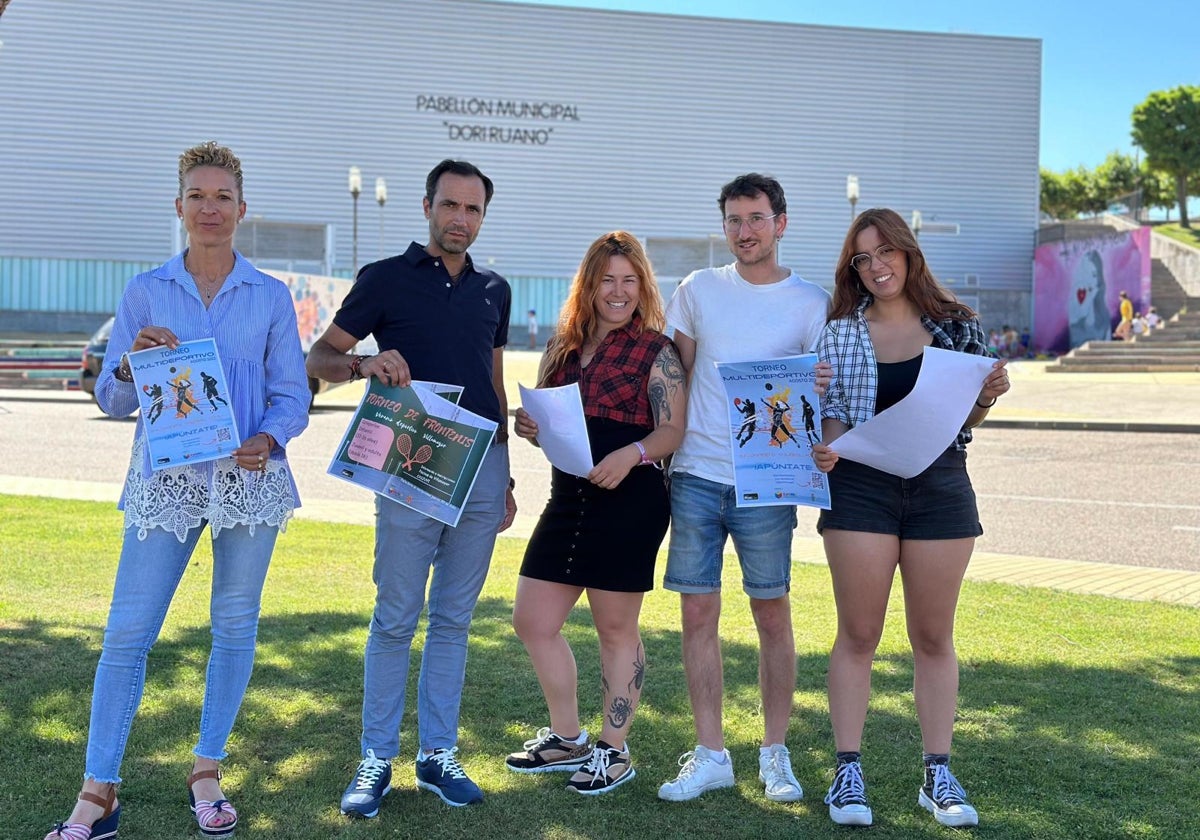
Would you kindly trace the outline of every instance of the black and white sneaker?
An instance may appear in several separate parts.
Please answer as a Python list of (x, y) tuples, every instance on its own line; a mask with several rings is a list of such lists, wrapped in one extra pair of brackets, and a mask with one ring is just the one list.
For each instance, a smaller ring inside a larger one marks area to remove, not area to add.
[(610, 746), (603, 741), (598, 741), (587, 762), (572, 776), (567, 785), (568, 789), (584, 795), (599, 795), (615, 788), (636, 776), (628, 749), (621, 750)]
[(965, 791), (950, 770), (948, 764), (934, 763), (925, 766), (925, 783), (919, 790), (918, 802), (921, 806), (932, 812), (937, 822), (943, 825), (953, 827), (965, 827), (978, 825), (978, 814), (975, 808), (968, 803)]
[(508, 755), (505, 764), (509, 770), (519, 773), (540, 773), (560, 771), (576, 771), (590, 759), (593, 750), (588, 741), (586, 729), (581, 732), (580, 743), (565, 740), (546, 726), (538, 731), (536, 738), (524, 742), (524, 750)]
[(383, 798), (391, 791), (391, 760), (376, 758), (373, 750), (367, 750), (367, 754), (360, 762), (356, 770), (354, 777), (343, 793), (340, 804), (340, 811), (343, 815), (368, 818), (377, 816)]
[(829, 814), (832, 821), (840, 825), (870, 826), (874, 819), (865, 794), (865, 783), (860, 762), (851, 761), (842, 764), (837, 768), (833, 782), (824, 800), (829, 807)]

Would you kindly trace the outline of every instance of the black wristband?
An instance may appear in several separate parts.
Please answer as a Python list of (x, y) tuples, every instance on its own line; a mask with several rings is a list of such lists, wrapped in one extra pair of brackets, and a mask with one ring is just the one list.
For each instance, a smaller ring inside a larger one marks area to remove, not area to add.
[(361, 363), (369, 357), (362, 355), (355, 355), (349, 365), (351, 374), (351, 381), (357, 381), (363, 378), (360, 369)]
[(989, 409), (995, 405), (998, 397), (994, 397), (990, 403), (986, 404), (980, 403), (977, 397), (975, 404), (978, 408)]
[(508, 483), (508, 490), (515, 490), (515, 479), (510, 476)]

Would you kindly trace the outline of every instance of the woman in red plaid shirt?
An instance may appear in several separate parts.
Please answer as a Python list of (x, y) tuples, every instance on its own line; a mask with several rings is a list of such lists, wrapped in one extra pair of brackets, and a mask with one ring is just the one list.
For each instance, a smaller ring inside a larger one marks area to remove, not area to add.
[[(637, 625), (644, 593), (653, 588), (654, 563), (669, 521), (669, 502), (659, 462), (675, 451), (683, 439), (687, 385), (676, 347), (662, 333), (665, 321), (662, 302), (648, 258), (636, 237), (618, 230), (594, 241), (583, 259), (539, 370), (539, 388), (579, 383), (594, 467), (585, 479), (553, 469), (551, 496), (529, 543), (521, 570), (514, 608), (514, 627), (529, 653), (549, 707), (550, 724), (505, 761), (510, 771), (528, 773), (575, 771), (567, 786), (581, 794), (596, 795), (612, 789), (635, 776), (626, 740), (643, 685), (646, 660)], [(573, 654), (561, 631), (571, 610), (585, 590), (599, 639), (603, 698), (603, 727), (594, 746), (580, 723), (577, 698), (577, 671)], [(537, 444), (538, 426), (523, 409), (517, 409), (516, 434)]]

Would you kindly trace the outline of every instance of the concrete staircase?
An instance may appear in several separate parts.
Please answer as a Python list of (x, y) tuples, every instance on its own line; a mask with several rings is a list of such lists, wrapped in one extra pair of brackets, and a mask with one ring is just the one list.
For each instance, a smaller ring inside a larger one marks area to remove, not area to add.
[(1151, 334), (1128, 341), (1088, 342), (1047, 367), (1046, 372), (1200, 372), (1200, 307), (1176, 315)]
[(1185, 307), (1200, 312), (1200, 300), (1188, 297), (1187, 293), (1170, 268), (1161, 259), (1155, 258), (1151, 262), (1151, 303), (1161, 317), (1168, 320)]

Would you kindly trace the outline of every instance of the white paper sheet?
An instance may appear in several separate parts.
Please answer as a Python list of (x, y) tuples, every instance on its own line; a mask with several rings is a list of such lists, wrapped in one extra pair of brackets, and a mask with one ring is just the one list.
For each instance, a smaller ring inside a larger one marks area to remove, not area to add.
[(833, 441), (830, 448), (841, 456), (904, 478), (911, 478), (921, 473), (952, 444), (966, 419), (995, 360), (987, 357), (926, 346), (917, 383), (904, 399)]
[(585, 478), (594, 467), (584, 415), (580, 390), (577, 382), (569, 385), (553, 388), (529, 388), (519, 384), (522, 406), (539, 426), (537, 441), (551, 464), (566, 473)]

